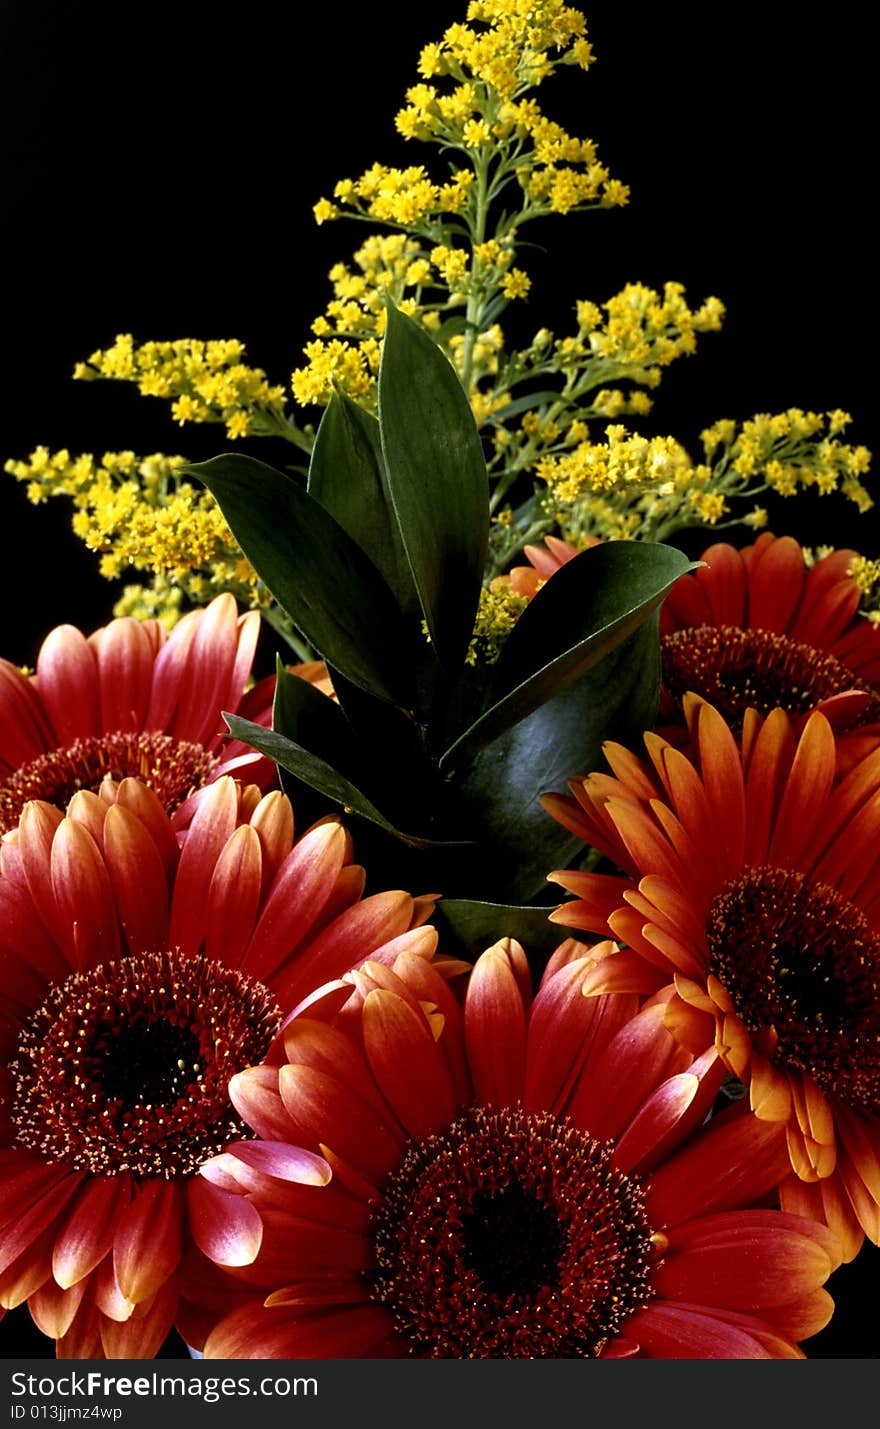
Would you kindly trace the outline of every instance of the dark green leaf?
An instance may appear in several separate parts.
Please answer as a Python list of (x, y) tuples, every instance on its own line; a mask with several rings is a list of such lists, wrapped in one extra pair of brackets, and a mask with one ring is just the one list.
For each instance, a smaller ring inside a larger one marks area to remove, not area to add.
[(325, 508), (286, 475), (248, 456), (224, 455), (184, 469), (202, 481), (214, 495), (240, 547), (280, 605), (313, 646), (355, 684), (386, 699), (407, 705), (410, 697), (404, 623), (394, 597), (372, 561)]
[(318, 428), (309, 468), (308, 493), (326, 509), (361, 548), (369, 554), (395, 596), (401, 609), (413, 612), (418, 609), (418, 600), (397, 524), (389, 507), (386, 490), (379, 427), (376, 419), (341, 392), (333, 392)]
[(224, 712), (223, 717), (232, 736), (249, 744), (273, 760), (281, 767), (350, 813), (363, 817), (397, 839), (418, 848), (428, 849), (452, 846), (401, 831), (383, 815), (363, 792), (324, 759), (316, 755), (295, 741), (246, 719)]
[(527, 953), (548, 956), (571, 934), (569, 930), (549, 922), (550, 906), (542, 907), (491, 903), (460, 899), (442, 898), (437, 905), (432, 919), (442, 934), (447, 932), (462, 953), (474, 960), (486, 949), (502, 938), (511, 937), (520, 942)]
[(410, 797), (417, 786), (425, 793), (433, 780), (439, 783), (435, 766), (428, 760), (420, 735), (420, 728), (415, 719), (403, 710), (371, 696), (349, 682), (334, 667), (328, 667), (334, 690), (349, 727), (368, 754), (370, 766), (379, 775), (383, 791), (394, 785), (402, 785)]
[(677, 578), (693, 565), (678, 549), (657, 543), (614, 541), (584, 551), (553, 574), (525, 609), (502, 649), (489, 692), (489, 707), (441, 757), (442, 768), (459, 767), (480, 748), (526, 717), (602, 661), (648, 618)]
[[(343, 712), (337, 704), (309, 682), (288, 672), (278, 659), (272, 727), (275, 731), (317, 754), (346, 777), (357, 783), (361, 762), (361, 753)], [(283, 769), (278, 769), (281, 785), (292, 801), (298, 827), (306, 827), (320, 817), (336, 810), (331, 803), (305, 782)], [(378, 702), (386, 710), (393, 708), (386, 702)]]
[(526, 902), (547, 893), (546, 876), (553, 869), (565, 867), (582, 843), (547, 814), (538, 801), (543, 792), (565, 792), (568, 779), (603, 768), (602, 744), (609, 737), (633, 745), (653, 723), (659, 682), (658, 617), (656, 613), (597, 666), (480, 751), (469, 768), (458, 773), (455, 780), (463, 810), (462, 821), (492, 855), (493, 865), (486, 868), (486, 883), (494, 897)]
[(362, 757), (356, 738), (343, 711), (336, 702), (308, 681), (286, 670), (279, 659), (276, 670), (276, 687), (273, 708), (273, 732), (311, 751), (350, 779), (358, 780)]
[(435, 652), (442, 666), (454, 668), (464, 660), (474, 626), (488, 546), (488, 481), (479, 435), (465, 394), (450, 362), (422, 327), (390, 306), (379, 376), (379, 422), (390, 497)]

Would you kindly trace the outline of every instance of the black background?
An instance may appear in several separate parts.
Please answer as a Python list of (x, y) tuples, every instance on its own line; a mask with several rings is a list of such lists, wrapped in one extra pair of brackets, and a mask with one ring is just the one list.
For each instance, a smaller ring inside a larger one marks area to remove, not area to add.
[[(360, 224), (313, 225), (311, 207), (342, 176), (355, 176), (372, 162), (436, 164), (436, 150), (400, 141), (392, 125), (423, 45), (465, 14), (458, 3), (351, 7), (251, 3), (235, 12), (195, 3), (130, 7), (93, 0), (13, 0), (4, 7), (0, 61), (4, 315), (0, 458), (24, 458), (38, 444), (78, 451), (178, 451), (198, 460), (226, 447), (220, 427), (175, 427), (165, 403), (140, 398), (131, 385), (73, 383), (72, 365), (125, 331), (141, 339), (238, 337), (273, 381), (285, 383), (330, 292), (325, 273), (367, 234)], [(575, 298), (603, 301), (628, 281), (685, 283), (692, 305), (714, 293), (728, 306), (725, 328), (669, 371), (643, 431), (674, 434), (698, 455), (697, 434), (711, 421), (798, 406), (820, 411), (844, 407), (855, 419), (846, 439), (878, 449), (874, 351), (878, 319), (872, 203), (875, 125), (867, 8), (841, 3), (811, 22), (800, 5), (627, 5), (600, 0), (586, 11), (598, 63), (587, 75), (567, 71), (542, 90), (541, 105), (573, 131), (594, 138), (612, 174), (633, 188), (626, 209), (549, 220), (529, 235), (546, 248), (524, 260), (534, 279), (529, 305), (505, 321), (513, 337), (542, 325), (565, 328)], [(115, 594), (69, 529), (70, 508), (64, 498), (34, 509), (12, 477), (0, 475), (0, 527), (5, 573), (0, 611), (0, 654), (32, 663), (42, 636), (63, 620), (92, 628), (108, 619)], [(810, 1344), (811, 1354), (840, 1357), (880, 1356), (872, 1299), (879, 1255), (871, 1249), (833, 1280), (839, 1304), (832, 1326)], [(880, 554), (876, 513), (860, 516), (841, 498), (804, 498), (773, 511), (773, 529)], [(18, 1311), (0, 1328), (0, 1354), (44, 1352)], [(271, 462), (290, 454), (260, 441), (255, 453)]]

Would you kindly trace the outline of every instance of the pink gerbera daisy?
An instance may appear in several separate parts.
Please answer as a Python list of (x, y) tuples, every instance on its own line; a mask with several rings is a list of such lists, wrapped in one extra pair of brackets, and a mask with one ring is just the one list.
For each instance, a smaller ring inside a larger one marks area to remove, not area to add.
[(28, 1301), (33, 1318), (65, 1358), (150, 1357), (160, 1348), (177, 1314), (183, 1257), (188, 1247), (228, 1265), (252, 1260), (262, 1227), (254, 1210), (195, 1174), (203, 1161), (243, 1135), (244, 1125), (227, 1097), (229, 1076), (262, 1059), (288, 1010), (315, 984), (384, 948), (431, 952), (436, 931), (421, 926), (434, 902), (392, 890), (363, 899), (364, 870), (351, 862), (350, 838), (337, 820), (326, 819), (294, 839), (293, 811), (287, 798), (222, 777), (205, 790), (182, 848), (156, 794), (133, 778), (76, 794), (65, 814), (45, 802), (27, 803), (18, 826), (0, 846), (0, 1303), (8, 1308)]
[(168, 635), (157, 620), (116, 619), (87, 637), (72, 625), (60, 625), (48, 635), (39, 652), (35, 674), (28, 676), (6, 660), (0, 660), (0, 831), (14, 827), (27, 800), (39, 798), (63, 809), (77, 789), (97, 789), (105, 776), (139, 778), (152, 787), (180, 827), (192, 814), (191, 794), (224, 773), (236, 771), (266, 789), (275, 777), (274, 764), (243, 744), (226, 739), (221, 710), (236, 712), (260, 723), (270, 723), (274, 676), (247, 690), (260, 626), (258, 611), (239, 615), (233, 596), (224, 593), (203, 610), (189, 612)]

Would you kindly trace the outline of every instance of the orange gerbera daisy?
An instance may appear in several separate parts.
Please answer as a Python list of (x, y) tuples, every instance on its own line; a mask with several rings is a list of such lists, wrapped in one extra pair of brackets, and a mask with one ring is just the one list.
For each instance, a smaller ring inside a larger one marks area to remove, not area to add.
[[(523, 551), (530, 564), (526, 566), (514, 566), (502, 579), (507, 581), (515, 593), (528, 599), (532, 599), (542, 584), (559, 569), (579, 553), (578, 548), (559, 538), (548, 535), (540, 545), (525, 545)], [(599, 543), (597, 538), (591, 538), (587, 545), (594, 545)]]
[(186, 614), (168, 636), (158, 620), (116, 619), (87, 637), (72, 625), (58, 626), (42, 643), (34, 676), (27, 676), (7, 661), (0, 659), (0, 831), (14, 827), (27, 800), (40, 798), (63, 809), (77, 789), (97, 789), (105, 775), (138, 777), (151, 785), (180, 827), (192, 816), (192, 792), (227, 772), (238, 771), (265, 789), (275, 778), (275, 765), (244, 744), (226, 739), (221, 710), (236, 712), (264, 725), (270, 722), (275, 677), (263, 680), (247, 692), (261, 618), (256, 610), (240, 616), (232, 595), (222, 594), (205, 609)]
[(688, 756), (655, 734), (646, 735), (647, 761), (613, 744), (605, 750), (614, 775), (595, 775), (570, 783), (574, 797), (544, 796), (547, 810), (628, 873), (623, 877), (568, 870), (549, 875), (577, 898), (551, 915), (559, 924), (617, 937), (628, 949), (604, 960), (595, 975), (593, 989), (674, 987), (666, 1022), (694, 1052), (713, 1044), (731, 1072), (749, 1085), (751, 1107), (759, 1119), (785, 1125), (791, 1166), (781, 1185), (782, 1206), (827, 1222), (844, 1243), (846, 1260), (854, 1257), (865, 1234), (880, 1243), (880, 788), (880, 746), (841, 774), (834, 731), (821, 711), (810, 715), (799, 734), (790, 716), (778, 708), (766, 717), (747, 710), (739, 741), (716, 709), (694, 696), (684, 697), (692, 751)]
[(57, 1342), (59, 1358), (150, 1357), (160, 1348), (175, 1317), (181, 1285), (180, 1260), (191, 1243), (225, 1264), (252, 1260), (260, 1241), (260, 1219), (247, 1205), (194, 1174), (202, 1161), (242, 1135), (244, 1127), (227, 1098), (228, 1077), (263, 1057), (286, 1012), (314, 985), (383, 948), (433, 951), (437, 933), (421, 926), (434, 901), (392, 891), (362, 899), (364, 870), (350, 862), (350, 839), (337, 820), (323, 820), (295, 840), (290, 801), (223, 776), (204, 792), (182, 849), (155, 793), (131, 778), (74, 796), (66, 815), (44, 801), (27, 803), (18, 826), (0, 846), (0, 1303), (9, 1308), (27, 1301), (36, 1324)]
[(200, 1177), (260, 1214), (263, 1244), (255, 1263), (229, 1277), (241, 1302), (207, 1335), (205, 1358), (359, 1358), (800, 1357), (796, 1342), (822, 1327), (833, 1308), (822, 1284), (839, 1257), (827, 1228), (765, 1206), (764, 1198), (787, 1161), (782, 1130), (730, 1108), (705, 1124), (722, 1078), (714, 1052), (695, 1062), (663, 1027), (663, 1001), (641, 1007), (636, 996), (584, 997), (595, 955), (570, 939), (552, 957), (534, 997), (523, 948), (506, 938), (477, 959), (463, 1002), (428, 960), (402, 956), (391, 967), (370, 962), (316, 996), (284, 1029), (282, 1063), (248, 1070), (232, 1078), (231, 1099), (260, 1139), (242, 1142), (202, 1167)]
[(858, 613), (860, 594), (850, 569), (857, 552), (838, 549), (808, 568), (798, 541), (764, 532), (754, 544), (740, 550), (722, 542), (702, 553), (703, 567), (680, 578), (664, 601), (660, 616), (663, 683), (660, 718), (680, 722), (683, 695), (690, 690), (709, 700), (733, 726), (739, 725), (748, 706), (766, 714), (777, 705), (798, 717), (820, 707), (838, 727), (880, 721), (880, 629)]

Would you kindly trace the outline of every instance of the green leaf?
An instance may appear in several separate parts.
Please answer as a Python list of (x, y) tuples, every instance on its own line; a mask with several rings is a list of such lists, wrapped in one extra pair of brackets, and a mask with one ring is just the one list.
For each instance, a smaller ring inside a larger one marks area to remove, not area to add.
[(546, 875), (553, 870), (566, 866), (582, 844), (541, 808), (540, 794), (565, 791), (568, 779), (603, 768), (602, 743), (610, 738), (633, 745), (654, 722), (660, 674), (658, 618), (656, 613), (597, 666), (478, 752), (470, 768), (458, 772), (455, 781), (463, 813), (460, 821), (492, 855), (492, 866), (486, 868), (485, 885), (494, 897), (526, 902), (547, 893)]
[(223, 717), (232, 735), (260, 751), (281, 767), (342, 808), (345, 812), (359, 815), (394, 837), (416, 848), (427, 849), (453, 847), (456, 843), (443, 843), (403, 832), (384, 816), (360, 789), (325, 760), (295, 741), (246, 719), (224, 712)]
[(436, 656), (445, 668), (462, 664), (472, 635), (488, 547), (488, 481), (480, 439), (466, 395), (448, 359), (421, 327), (389, 305), (379, 378), (379, 423), (390, 498)]
[(441, 767), (447, 770), (471, 759), (477, 750), (526, 717), (600, 663), (647, 619), (679, 576), (693, 567), (685, 555), (671, 546), (644, 542), (614, 541), (588, 549), (556, 571), (527, 606), (504, 645), (495, 669), (489, 696), (489, 707), (442, 756)]
[[(361, 756), (356, 737), (339, 705), (306, 680), (287, 671), (278, 657), (272, 726), (274, 731), (308, 749), (357, 784), (361, 763)], [(282, 788), (292, 800), (298, 826), (304, 827), (332, 810), (332, 804), (309, 785), (283, 769), (279, 771)], [(378, 702), (383, 709), (393, 708), (386, 703)]]
[(286, 475), (250, 457), (225, 455), (183, 469), (201, 480), (214, 495), (240, 547), (279, 604), (314, 647), (356, 685), (393, 702), (408, 704), (410, 696), (405, 626), (395, 599), (374, 564), (329, 512)]
[(550, 906), (513, 905), (442, 897), (436, 906), (432, 920), (441, 932), (453, 940), (461, 952), (473, 960), (501, 938), (512, 937), (521, 943), (526, 953), (549, 956), (572, 932), (549, 922)]
[(308, 493), (328, 511), (360, 547), (369, 554), (395, 596), (401, 609), (416, 612), (418, 601), (398, 527), (388, 502), (378, 421), (343, 393), (334, 391), (320, 421), (312, 453), (308, 478)]
[(343, 711), (336, 702), (308, 681), (288, 671), (279, 658), (276, 663), (276, 682), (272, 726), (275, 733), (311, 751), (350, 779), (358, 780), (362, 756), (357, 739)]
[(479, 331), (484, 333), (509, 305), (510, 299), (500, 293), (483, 309)]
[(459, 335), (465, 331), (468, 325), (466, 317), (462, 314), (452, 316), (443, 321), (440, 326), (432, 335), (436, 343), (441, 347), (445, 347), (451, 337)]
[(503, 423), (510, 417), (531, 409), (560, 400), (560, 390), (544, 390), (534, 392), (514, 400), (492, 413), (489, 419), (492, 423)]

